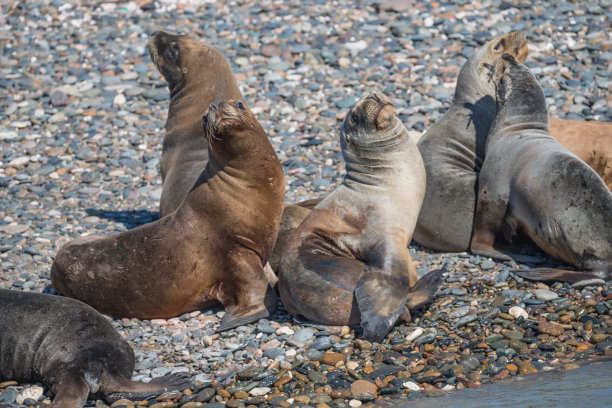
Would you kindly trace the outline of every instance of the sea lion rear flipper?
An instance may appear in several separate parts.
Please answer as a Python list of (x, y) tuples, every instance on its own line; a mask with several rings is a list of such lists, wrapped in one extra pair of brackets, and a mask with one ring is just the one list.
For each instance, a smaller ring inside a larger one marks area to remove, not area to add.
[(402, 283), (396, 278), (377, 272), (369, 272), (363, 273), (355, 289), (355, 296), (361, 316), (360, 324), (364, 331), (363, 337), (367, 340), (377, 342), (381, 342), (394, 325), (400, 315), (403, 311), (406, 300), (408, 282)]
[(84, 406), (90, 391), (90, 389), (87, 382), (82, 374), (65, 373), (61, 375), (53, 385), (52, 388), (55, 394), (53, 401), (48, 408), (79, 407)]
[(190, 383), (190, 377), (185, 373), (179, 373), (155, 378), (148, 383), (133, 381), (127, 379), (123, 381), (118, 381), (107, 388), (112, 388), (112, 392), (104, 394), (104, 399), (108, 402), (113, 403), (121, 399), (136, 400), (141, 400), (162, 394), (169, 391), (180, 390), (186, 389)]
[(610, 273), (600, 272), (595, 272), (575, 271), (552, 268), (531, 268), (533, 269), (513, 271), (513, 273), (525, 279), (535, 281), (556, 281), (572, 283), (595, 279), (609, 280), (611, 278)]

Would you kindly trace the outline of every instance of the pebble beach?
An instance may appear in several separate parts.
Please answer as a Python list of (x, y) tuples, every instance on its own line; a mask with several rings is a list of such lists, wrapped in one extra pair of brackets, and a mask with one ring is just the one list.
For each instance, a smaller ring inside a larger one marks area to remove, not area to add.
[[(376, 90), (390, 97), (412, 137), (417, 138), (443, 115), (452, 99), (460, 67), (475, 50), (494, 36), (513, 30), (524, 30), (530, 51), (526, 62), (542, 85), (552, 117), (580, 120), (612, 121), (612, 1), (400, 1), (200, 1), (0, 1), (0, 288), (40, 292), (50, 283), (49, 270), (59, 247), (82, 235), (112, 235), (157, 219), (161, 186), (159, 163), (169, 100), (167, 85), (149, 58), (146, 46), (150, 34), (157, 30), (189, 34), (217, 48), (229, 61), (244, 97), (268, 135), (285, 170), (287, 203), (319, 197), (333, 190), (342, 179), (343, 165), (338, 136), (341, 121), (352, 104)], [(612, 283), (596, 279), (576, 284), (527, 282), (512, 271), (556, 264), (543, 253), (530, 251), (531, 263), (502, 262), (466, 253), (438, 253), (411, 243), (411, 254), (420, 276), (445, 264), (449, 270), (433, 302), (414, 316), (411, 324), (399, 323), (381, 344), (361, 340), (359, 328), (314, 326), (295, 319), (281, 306), (270, 318), (221, 333), (214, 333), (224, 312), (221, 307), (197, 311), (166, 320), (117, 319), (111, 323), (134, 348), (137, 361), (133, 379), (143, 381), (173, 373), (186, 373), (192, 377), (190, 388), (143, 401), (117, 401), (111, 406), (194, 407), (302, 406), (333, 407), (388, 406), (432, 398), (471, 388), (551, 371), (573, 369), (588, 362), (612, 357)], [(45, 406), (53, 396), (44, 385), (0, 381), (0, 406)], [(86, 406), (106, 407), (107, 401), (91, 399)]]

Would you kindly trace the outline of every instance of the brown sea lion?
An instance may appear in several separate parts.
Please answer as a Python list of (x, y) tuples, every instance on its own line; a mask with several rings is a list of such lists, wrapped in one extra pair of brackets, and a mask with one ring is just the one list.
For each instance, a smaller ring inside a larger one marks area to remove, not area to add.
[(582, 121), (560, 119), (550, 118), (550, 133), (558, 142), (591, 166), (604, 181), (610, 191), (612, 191), (612, 122)]
[(102, 395), (109, 403), (124, 398), (140, 400), (172, 390), (183, 390), (189, 385), (189, 380), (181, 374), (156, 378), (147, 383), (130, 380), (136, 363), (133, 350), (106, 318), (92, 308), (78, 301), (64, 297), (0, 289), (0, 381), (34, 382), (39, 381), (51, 389), (55, 397), (50, 407), (82, 407), (90, 393)]
[(81, 300), (104, 313), (119, 317), (166, 318), (207, 307), (219, 301), (226, 309), (219, 331), (267, 317), (276, 307), (277, 299), (263, 271), (274, 244), (283, 208), (284, 190), (284, 177), (281, 165), (263, 129), (242, 101), (214, 101), (204, 119), (204, 131), (209, 147), (209, 160), (197, 184), (177, 210), (169, 215), (156, 221), (108, 238), (78, 239), (67, 244), (59, 250), (51, 269), (51, 280), (54, 289), (62, 294)]
[(151, 59), (166, 80), (170, 91), (170, 100), (161, 160), (162, 192), (160, 202), (160, 217), (164, 217), (178, 208), (195, 184), (206, 165), (208, 158), (207, 144), (202, 141), (202, 115), (212, 102), (222, 99), (244, 100), (228, 63), (222, 54), (214, 48), (186, 35), (175, 35), (160, 31), (151, 34), (148, 46)]
[(498, 112), (487, 141), (484, 163), (481, 167), (471, 251), (476, 254), (509, 260), (513, 255), (500, 252), (495, 240), (504, 238), (510, 241), (518, 234), (524, 234), (545, 252), (582, 270), (578, 272), (551, 268), (532, 269), (520, 275), (530, 279), (561, 280), (571, 282), (592, 278), (610, 279), (612, 275), (612, 194), (594, 170), (550, 136), (548, 113), (544, 93), (535, 77), (527, 67), (521, 64), (510, 54), (503, 54), (495, 65), (498, 106)]
[(425, 165), (427, 176), (426, 194), (414, 234), (414, 240), (422, 246), (436, 250), (453, 252), (468, 251), (470, 244), (476, 199), (478, 176), (484, 155), (485, 145), (490, 126), (495, 117), (495, 87), (492, 81), (488, 67), (503, 53), (510, 53), (522, 61), (526, 60), (527, 52), (526, 36), (521, 31), (513, 31), (490, 41), (469, 58), (460, 70), (453, 102), (448, 111), (420, 139), (417, 144)]
[(351, 108), (343, 122), (340, 135), (341, 147), (346, 166), (346, 173), (342, 183), (318, 204), (291, 235), (282, 256), (279, 271), (279, 289), (283, 303), (289, 312), (323, 324), (340, 325), (362, 325), (365, 339), (381, 341), (403, 312), (431, 300), (441, 281), (441, 274), (438, 270), (417, 283), (418, 277), (407, 247), (420, 209), (425, 187), (425, 170), (419, 153), (402, 122), (397, 118), (391, 100), (380, 94), (371, 94)]

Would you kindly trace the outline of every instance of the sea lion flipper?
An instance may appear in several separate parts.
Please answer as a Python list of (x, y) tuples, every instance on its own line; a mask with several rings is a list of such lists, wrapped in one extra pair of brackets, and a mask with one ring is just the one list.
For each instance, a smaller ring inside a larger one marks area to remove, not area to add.
[(575, 271), (552, 268), (531, 268), (533, 269), (513, 271), (513, 273), (525, 279), (533, 281), (556, 281), (572, 283), (589, 280), (596, 279), (610, 280), (611, 277), (609, 272), (593, 272)]
[(418, 280), (416, 284), (410, 288), (405, 307), (409, 310), (415, 309), (431, 301), (443, 281), (443, 273), (447, 271), (447, 267), (445, 264), (443, 268), (429, 272)]
[(226, 308), (225, 313), (218, 328), (217, 327), (216, 332), (221, 332), (232, 328), (251, 323), (270, 316), (276, 309), (278, 302), (278, 298), (272, 287), (268, 285), (264, 297), (263, 302), (259, 302), (255, 303), (255, 306), (247, 307), (242, 307), (242, 305), (233, 305)]
[(87, 381), (81, 373), (64, 373), (59, 381), (56, 381), (52, 387), (55, 394), (53, 401), (49, 406), (49, 408), (73, 407), (80, 407), (84, 406), (90, 391)]
[(190, 383), (190, 377), (185, 373), (179, 373), (155, 378), (148, 383), (126, 380), (124, 382), (112, 384), (113, 392), (104, 395), (104, 399), (109, 403), (113, 403), (121, 399), (136, 400), (143, 400), (170, 391), (186, 389)]
[(367, 340), (377, 342), (381, 342), (394, 325), (400, 315), (403, 311), (406, 300), (406, 295), (407, 291), (401, 289), (407, 287), (407, 284), (404, 285), (395, 278), (381, 273), (369, 272), (365, 272), (361, 277), (357, 285), (354, 293), (361, 316), (360, 324), (364, 331), (363, 337)]

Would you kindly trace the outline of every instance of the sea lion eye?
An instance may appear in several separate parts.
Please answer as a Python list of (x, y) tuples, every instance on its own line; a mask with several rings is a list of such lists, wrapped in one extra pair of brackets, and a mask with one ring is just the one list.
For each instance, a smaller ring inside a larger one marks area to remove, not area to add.
[(359, 122), (359, 117), (356, 113), (352, 113), (350, 117), (352, 122), (356, 124)]
[(237, 101), (235, 104), (236, 107), (241, 110), (245, 111), (246, 109), (244, 105), (241, 101)]
[(501, 42), (499, 43), (497, 43), (493, 49), (496, 53), (497, 52), (499, 51), (501, 46)]

